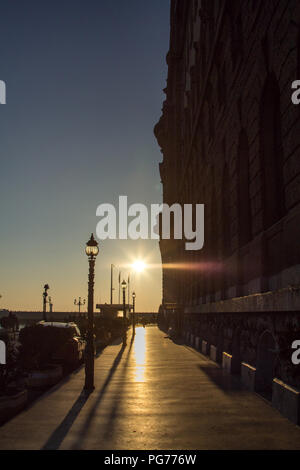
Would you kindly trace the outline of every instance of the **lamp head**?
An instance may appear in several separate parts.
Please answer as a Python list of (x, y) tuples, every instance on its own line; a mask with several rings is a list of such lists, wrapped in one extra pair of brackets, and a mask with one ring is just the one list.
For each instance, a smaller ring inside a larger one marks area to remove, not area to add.
[(85, 252), (88, 257), (93, 258), (97, 256), (99, 252), (98, 242), (94, 239), (94, 236), (92, 232), (90, 239), (86, 244)]
[(121, 284), (122, 289), (124, 292), (127, 287), (127, 284), (125, 280), (123, 280)]

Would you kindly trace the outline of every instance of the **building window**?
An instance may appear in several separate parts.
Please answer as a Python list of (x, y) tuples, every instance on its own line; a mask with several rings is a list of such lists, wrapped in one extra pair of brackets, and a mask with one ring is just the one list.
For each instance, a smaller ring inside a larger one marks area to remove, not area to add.
[(227, 164), (226, 164), (223, 171), (222, 188), (222, 241), (223, 239), (222, 248), (222, 256), (224, 260), (229, 254), (230, 248), (230, 193), (229, 174)]
[(230, 277), (230, 272), (226, 272), (228, 268), (225, 261), (230, 253), (230, 226), (231, 222), (230, 217), (230, 186), (229, 173), (228, 168), (226, 163), (223, 171), (222, 186), (222, 204), (221, 208), (222, 226), (222, 243), (221, 247), (223, 264), (222, 270), (221, 283), (222, 287), (221, 291), (221, 295), (223, 300), (227, 298), (227, 290), (230, 285), (231, 280)]
[(193, 13), (194, 21), (196, 20), (196, 17), (198, 9), (198, 0), (194, 0), (193, 4), (194, 2), (193, 9), (194, 9)]
[(209, 132), (210, 140), (213, 140), (214, 138), (214, 108), (212, 102), (211, 105), (209, 107)]
[(264, 228), (266, 229), (275, 223), (284, 215), (285, 207), (283, 177), (283, 155), (281, 125), (280, 98), (280, 90), (274, 73), (271, 73), (267, 78), (263, 89), (260, 112), (260, 151), (262, 178), (262, 188), (263, 216)]
[(227, 93), (226, 86), (226, 67), (224, 63), (222, 67), (223, 68), (219, 67), (218, 74), (218, 78), (217, 82), (218, 88), (218, 102), (220, 109), (223, 105), (225, 108), (226, 104), (226, 91)]
[(215, 293), (217, 285), (216, 273), (213, 268), (216, 259), (217, 247), (218, 249), (217, 242), (218, 237), (216, 224), (217, 214), (217, 210), (216, 191), (214, 173), (212, 173), (211, 182), (210, 209), (210, 224), (208, 245), (209, 249), (209, 260), (212, 266), (208, 269), (209, 273), (209, 286), (210, 302), (215, 302)]
[(251, 240), (251, 209), (249, 185), (249, 151), (248, 138), (245, 130), (243, 128), (240, 133), (238, 146), (237, 163), (238, 185), (238, 210), (239, 232), (239, 248), (246, 244)]
[(238, 59), (242, 57), (243, 53), (243, 25), (242, 20), (241, 7), (239, 3), (235, 0), (231, 0), (227, 4), (227, 14), (229, 18), (231, 35), (231, 50), (232, 62), (234, 68)]

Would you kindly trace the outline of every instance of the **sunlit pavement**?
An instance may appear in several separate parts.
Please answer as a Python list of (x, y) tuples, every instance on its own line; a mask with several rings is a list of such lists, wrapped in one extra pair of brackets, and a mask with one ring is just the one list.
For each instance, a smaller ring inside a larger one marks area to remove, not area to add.
[(131, 333), (129, 331), (127, 345), (124, 350), (121, 343), (107, 347), (95, 361), (96, 389), (88, 398), (81, 393), (84, 382), (84, 369), (79, 370), (42, 397), (29, 408), (14, 419), (0, 428), (0, 449), (237, 449), (300, 449), (300, 428), (289, 422), (260, 397), (242, 390), (239, 381), (224, 373), (219, 367), (197, 352), (183, 345), (174, 343), (155, 327), (137, 327), (135, 341), (130, 343)]

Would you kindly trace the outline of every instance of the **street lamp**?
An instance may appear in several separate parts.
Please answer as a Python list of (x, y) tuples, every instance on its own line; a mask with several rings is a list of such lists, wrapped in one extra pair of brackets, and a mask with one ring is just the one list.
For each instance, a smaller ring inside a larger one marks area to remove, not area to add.
[(74, 305), (77, 306), (78, 306), (79, 314), (80, 317), (80, 312), (81, 306), (84, 306), (86, 301), (84, 298), (82, 302), (81, 299), (81, 298), (80, 296), (78, 302), (75, 298), (74, 301)]
[(53, 304), (52, 299), (49, 295), (48, 303), (49, 301), (49, 312), (52, 313), (53, 311)]
[(126, 312), (125, 299), (127, 284), (125, 280), (123, 280), (121, 284), (121, 286), (123, 294), (123, 325), (124, 329), (123, 342), (124, 346), (126, 343)]
[(133, 335), (135, 335), (135, 300), (136, 296), (135, 292), (132, 293), (133, 305), (133, 314), (132, 318), (133, 328)]
[(86, 244), (85, 252), (88, 257), (89, 263), (88, 290), (88, 318), (87, 341), (85, 359), (85, 390), (90, 391), (94, 390), (94, 336), (93, 332), (94, 326), (94, 283), (95, 261), (96, 257), (99, 253), (98, 242), (94, 238), (92, 233), (90, 239)]
[(113, 291), (115, 290), (113, 286), (113, 268), (115, 268), (115, 265), (113, 264), (111, 264), (111, 280), (110, 297), (110, 304), (113, 304)]
[(46, 306), (47, 302), (48, 292), (47, 292), (50, 288), (48, 284), (46, 284), (44, 285), (43, 300), (43, 320), (46, 321), (47, 321), (46, 310)]

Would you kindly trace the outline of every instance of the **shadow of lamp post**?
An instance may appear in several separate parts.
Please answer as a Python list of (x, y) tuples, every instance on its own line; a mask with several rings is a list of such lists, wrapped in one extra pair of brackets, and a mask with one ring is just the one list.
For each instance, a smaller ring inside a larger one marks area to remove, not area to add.
[(98, 242), (94, 238), (92, 233), (90, 240), (86, 243), (86, 247), (85, 251), (89, 261), (88, 293), (88, 320), (87, 341), (85, 357), (85, 383), (84, 390), (91, 392), (94, 388), (94, 283), (95, 261), (99, 251)]

